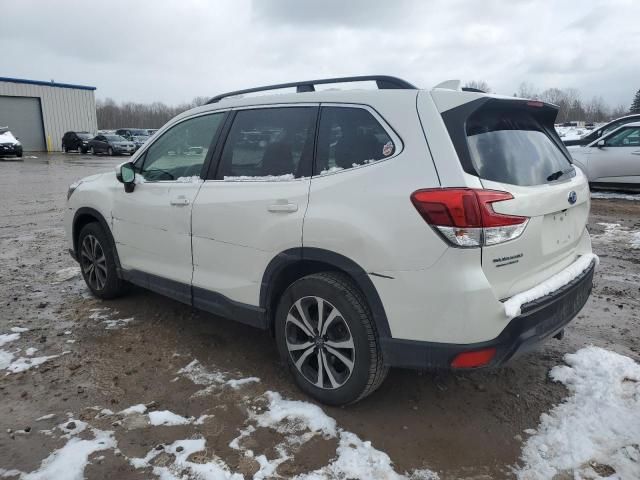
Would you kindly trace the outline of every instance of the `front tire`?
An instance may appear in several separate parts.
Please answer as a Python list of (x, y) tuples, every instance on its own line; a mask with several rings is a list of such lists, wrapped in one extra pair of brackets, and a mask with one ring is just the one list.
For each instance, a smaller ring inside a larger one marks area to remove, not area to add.
[(91, 155), (95, 155), (97, 154), (95, 149), (92, 145), (90, 148), (90, 151)]
[(333, 405), (342, 405), (356, 402), (366, 397), (378, 388), (386, 376), (388, 369), (383, 363), (375, 325), (365, 298), (348, 276), (335, 272), (326, 272), (307, 276), (293, 283), (283, 294), (276, 312), (275, 325), (276, 340), (281, 357), (287, 364), (297, 384), (305, 393), (324, 404)]
[(112, 148), (110, 146), (107, 151), (107, 152), (109, 156), (113, 156), (114, 154), (114, 152)]
[(77, 255), (83, 277), (88, 287), (95, 296), (102, 299), (111, 299), (122, 295), (125, 291), (125, 282), (118, 277), (114, 253), (106, 233), (98, 223), (90, 223), (83, 227), (78, 237), (77, 250)]

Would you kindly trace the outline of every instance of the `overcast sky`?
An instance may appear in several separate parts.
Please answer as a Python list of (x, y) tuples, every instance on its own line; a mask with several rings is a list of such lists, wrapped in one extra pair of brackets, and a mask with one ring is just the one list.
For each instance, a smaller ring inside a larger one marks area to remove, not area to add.
[(97, 86), (97, 98), (110, 97), (118, 101), (181, 103), (198, 96), (211, 96), (221, 92), (265, 84), (333, 76), (375, 74), (396, 75), (426, 89), (446, 79), (485, 80), (495, 92), (511, 95), (526, 80), (540, 90), (550, 87), (577, 88), (586, 101), (597, 94), (612, 106), (629, 103), (640, 86), (640, 0), (584, 0), (580, 1), (500, 0), (350, 0), (254, 0), (209, 1), (205, 0), (92, 2), (84, 0), (0, 0), (2, 25), (0, 29), (0, 76), (56, 81)]

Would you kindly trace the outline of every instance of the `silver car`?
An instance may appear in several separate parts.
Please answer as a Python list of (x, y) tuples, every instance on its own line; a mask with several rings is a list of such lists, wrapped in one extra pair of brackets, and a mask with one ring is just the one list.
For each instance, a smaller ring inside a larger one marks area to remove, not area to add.
[(585, 146), (574, 146), (568, 147), (575, 163), (587, 176), (592, 187), (628, 190), (640, 190), (640, 122), (626, 124)]

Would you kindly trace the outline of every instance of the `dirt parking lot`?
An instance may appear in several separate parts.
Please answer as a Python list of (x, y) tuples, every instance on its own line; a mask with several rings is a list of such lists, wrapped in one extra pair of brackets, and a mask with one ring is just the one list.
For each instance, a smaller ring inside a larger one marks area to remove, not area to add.
[[(92, 479), (195, 478), (287, 478), (316, 471), (314, 478), (352, 478), (368, 470), (370, 478), (397, 478), (393, 472), (411, 478), (513, 478), (528, 430), (537, 428), (541, 415), (568, 396), (563, 384), (549, 380), (548, 370), (563, 363), (563, 356), (591, 344), (640, 360), (640, 233), (640, 201), (606, 197), (593, 199), (589, 228), (595, 253), (600, 256), (593, 295), (561, 341), (554, 340), (498, 370), (460, 374), (392, 370), (383, 386), (367, 400), (345, 408), (314, 407), (293, 385), (279, 359), (270, 334), (219, 318), (139, 288), (125, 298), (104, 302), (89, 296), (76, 265), (66, 251), (62, 221), (67, 186), (77, 178), (111, 169), (123, 160), (75, 154), (40, 154), (22, 161), (0, 161), (0, 371), (0, 478), (71, 478), (74, 471)], [(349, 470), (360, 461), (367, 470)]]

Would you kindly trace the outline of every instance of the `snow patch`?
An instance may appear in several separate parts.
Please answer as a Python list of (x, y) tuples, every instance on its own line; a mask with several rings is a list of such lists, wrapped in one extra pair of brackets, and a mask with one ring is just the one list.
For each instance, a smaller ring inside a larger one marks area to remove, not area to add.
[(240, 387), (249, 383), (258, 383), (260, 382), (260, 378), (256, 377), (246, 377), (248, 378), (235, 379), (231, 379), (227, 381), (226, 382), (226, 386), (227, 385), (234, 389), (239, 389)]
[(223, 180), (226, 181), (249, 181), (247, 182), (256, 181), (289, 181), (294, 180), (295, 176), (291, 173), (288, 174), (275, 176), (274, 175), (260, 176), (225, 176)]
[(33, 356), (38, 350), (37, 348), (31, 347), (29, 348), (27, 348), (25, 352), (27, 356)]
[(187, 177), (178, 177), (175, 181), (179, 183), (202, 183), (205, 181), (200, 178), (200, 176), (191, 176)]
[[(429, 470), (417, 470), (407, 475), (398, 474), (393, 468), (392, 463), (388, 455), (374, 448), (370, 442), (361, 440), (356, 434), (338, 428), (334, 419), (325, 414), (321, 408), (308, 402), (283, 399), (279, 393), (270, 391), (264, 393), (269, 402), (267, 409), (259, 414), (252, 414), (251, 418), (258, 426), (270, 428), (288, 436), (284, 442), (276, 446), (277, 458), (269, 460), (263, 455), (255, 456), (251, 450), (244, 450), (245, 456), (255, 458), (261, 468), (254, 478), (263, 478), (273, 476), (278, 466), (293, 455), (292, 451), (318, 434), (328, 437), (339, 437), (339, 445), (336, 451), (336, 456), (330, 464), (315, 471), (294, 477), (298, 479), (311, 480), (342, 478), (405, 480), (409, 479), (420, 480), (437, 480), (439, 475)], [(250, 425), (228, 444), (231, 448), (242, 451), (240, 444), (243, 438), (250, 436), (256, 429)]]
[(598, 266), (599, 262), (597, 255), (590, 253), (581, 256), (573, 263), (563, 270), (530, 289), (515, 295), (508, 299), (504, 304), (505, 313), (508, 318), (512, 319), (520, 315), (522, 305), (547, 295), (566, 285), (585, 271), (586, 271), (594, 260)]
[(640, 248), (640, 231), (633, 231), (616, 223), (611, 223), (599, 222), (598, 225), (604, 226), (604, 233), (600, 235), (592, 235), (593, 240), (600, 240), (608, 243), (612, 242), (619, 243), (628, 243), (633, 249)]
[(188, 418), (183, 417), (172, 412), (167, 410), (162, 411), (153, 411), (148, 413), (149, 423), (153, 426), (158, 426), (160, 425), (167, 426), (184, 425), (193, 423), (196, 420), (192, 417)]
[[(84, 478), (84, 471), (86, 466), (89, 462), (89, 456), (95, 452), (115, 448), (117, 444), (113, 436), (113, 432), (100, 430), (91, 428), (94, 438), (92, 439), (80, 439), (75, 435), (84, 429), (78, 429), (67, 436), (69, 439), (63, 447), (51, 453), (48, 457), (43, 460), (39, 469), (29, 473), (21, 473), (20, 480), (48, 480), (52, 479), (61, 480), (79, 480)], [(77, 420), (72, 420), (77, 423), (84, 423)]]
[(26, 371), (32, 368), (36, 368), (46, 362), (59, 357), (62, 355), (50, 355), (52, 356), (32, 357), (21, 357), (11, 363), (6, 369), (8, 371), (7, 375), (14, 373), (18, 373)]
[[(215, 457), (206, 463), (197, 463), (188, 461), (189, 457), (195, 453), (206, 451), (206, 440), (200, 437), (195, 439), (178, 440), (160, 450), (153, 449), (143, 458), (133, 458), (128, 460), (136, 469), (152, 467), (153, 473), (163, 480), (175, 480), (185, 478), (196, 478), (200, 480), (244, 480), (242, 475), (230, 472), (229, 467), (220, 459)], [(155, 466), (150, 462), (163, 451), (176, 457), (172, 464), (160, 466)]]
[(29, 329), (28, 328), (20, 327), (12, 327), (10, 330), (15, 333), (23, 333), (29, 331)]
[(516, 471), (519, 480), (539, 480), (552, 478), (559, 473), (569, 473), (571, 478), (601, 478), (590, 466), (593, 462), (611, 466), (617, 473), (610, 478), (632, 479), (640, 477), (640, 365), (632, 359), (591, 345), (565, 357), (567, 365), (554, 367), (550, 372), (551, 379), (563, 383), (573, 395), (547, 413), (541, 415), (539, 428), (526, 442), (522, 451), (522, 467)]
[(55, 414), (46, 414), (36, 419), (36, 421), (42, 421), (50, 419), (55, 417)]
[(13, 333), (9, 334), (1, 334), (0, 337), (0, 347), (5, 345), (6, 344), (14, 341), (20, 338), (20, 334), (18, 333)]
[(99, 308), (91, 309), (90, 312), (92, 312), (89, 317), (92, 321), (93, 320), (99, 321), (106, 326), (104, 327), (109, 330), (118, 329), (125, 326), (135, 320), (134, 317), (115, 319), (111, 317), (120, 313), (117, 311), (111, 311), (111, 309), (107, 307)]
[(79, 275), (80, 275), (80, 267), (76, 266), (64, 268), (55, 272), (53, 281), (56, 283), (62, 283), (72, 279)]
[(338, 172), (344, 170), (344, 169), (345, 168), (341, 167), (334, 166), (327, 169), (321, 171), (320, 174), (321, 176), (330, 174)]
[(259, 426), (272, 428), (281, 433), (292, 433), (298, 431), (307, 429), (315, 433), (322, 433), (331, 437), (335, 437), (337, 432), (335, 420), (325, 414), (321, 408), (308, 402), (283, 399), (279, 393), (271, 391), (267, 391), (265, 395), (269, 401), (268, 409), (263, 413), (255, 416), (254, 418)]
[(130, 415), (134, 413), (144, 414), (147, 410), (147, 407), (143, 404), (137, 404), (132, 406), (131, 406), (119, 412), (119, 414), (124, 415)]
[(363, 441), (356, 435), (350, 432), (343, 431), (340, 435), (339, 445), (336, 452), (336, 458), (328, 465), (316, 471), (294, 477), (297, 480), (321, 480), (337, 478), (346, 478), (399, 480), (414, 479), (435, 480), (439, 478), (436, 473), (428, 470), (418, 470), (407, 476), (396, 473), (392, 466), (391, 460), (387, 454), (375, 449), (369, 441)]
[(605, 199), (637, 201), (640, 201), (640, 194), (627, 194), (616, 192), (603, 192), (597, 191), (599, 192), (591, 192), (591, 199)]
[(209, 371), (196, 359), (195, 359), (177, 372), (180, 375), (184, 376), (193, 382), (194, 384), (206, 386), (207, 387), (195, 393), (194, 396), (200, 396), (210, 394), (216, 387), (225, 385), (234, 389), (238, 389), (247, 384), (260, 382), (259, 377), (251, 377), (236, 379), (227, 379), (227, 375), (217, 371), (213, 372)]

